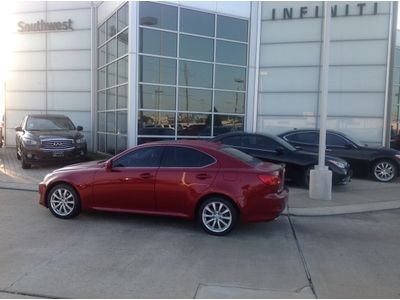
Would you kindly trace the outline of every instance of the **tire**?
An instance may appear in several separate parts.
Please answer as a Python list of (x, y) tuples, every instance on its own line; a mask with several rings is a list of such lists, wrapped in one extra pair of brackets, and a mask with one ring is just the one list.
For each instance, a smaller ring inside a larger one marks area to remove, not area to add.
[(310, 178), (310, 172), (313, 167), (312, 166), (308, 166), (304, 171), (299, 181), (300, 181), (300, 184), (306, 188), (309, 188)]
[[(21, 156), (18, 151), (19, 151), (20, 148), (17, 146), (16, 151), (16, 156), (18, 160), (21, 160)], [(22, 151), (21, 152), (22, 154)]]
[(79, 196), (75, 190), (70, 185), (64, 184), (58, 184), (51, 189), (47, 196), (47, 205), (50, 211), (55, 217), (63, 219), (69, 219), (75, 217), (79, 214), (80, 210), (80, 201)]
[(31, 168), (31, 164), (27, 163), (24, 157), (22, 155), (21, 160), (21, 165), (22, 169), (29, 169)]
[(397, 167), (393, 161), (389, 160), (383, 159), (378, 161), (373, 165), (372, 170), (372, 176), (376, 181), (383, 182), (389, 182), (393, 180), (396, 177), (397, 173)]
[(221, 236), (228, 234), (236, 225), (238, 218), (238, 213), (235, 207), (232, 202), (226, 199), (219, 197), (213, 197), (204, 201), (199, 207), (197, 215), (198, 221), (202, 228), (208, 233), (212, 235)]

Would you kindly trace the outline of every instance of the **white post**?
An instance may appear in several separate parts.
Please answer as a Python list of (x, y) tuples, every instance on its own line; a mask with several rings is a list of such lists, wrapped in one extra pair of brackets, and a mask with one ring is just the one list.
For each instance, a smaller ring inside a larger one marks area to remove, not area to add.
[(332, 200), (332, 173), (325, 164), (326, 138), (327, 105), (328, 99), (328, 85), (329, 63), (330, 30), (331, 10), (331, 5), (329, 1), (325, 1), (324, 4), (324, 17), (323, 36), (322, 59), (321, 65), (322, 65), (320, 85), (321, 93), (319, 111), (319, 127), (320, 131), (319, 140), (319, 151), (318, 164), (310, 173), (310, 182), (309, 195), (311, 199), (328, 200)]

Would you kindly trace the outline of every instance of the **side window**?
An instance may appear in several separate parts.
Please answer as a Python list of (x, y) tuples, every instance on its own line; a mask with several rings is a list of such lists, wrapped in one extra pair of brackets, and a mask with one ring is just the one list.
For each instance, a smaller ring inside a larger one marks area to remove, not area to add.
[(144, 148), (134, 151), (128, 153), (114, 162), (113, 165), (115, 167), (158, 167), (159, 165), (163, 149), (163, 147), (150, 147), (148, 148)]
[(161, 165), (163, 167), (201, 167), (212, 164), (215, 160), (210, 156), (200, 151), (194, 149), (183, 147), (174, 147), (170, 146), (166, 148), (165, 153), (162, 160)]
[(326, 142), (327, 146), (345, 147), (346, 143), (347, 144), (346, 140), (339, 136), (335, 134), (327, 133)]
[(252, 148), (256, 148), (264, 150), (274, 150), (279, 147), (281, 147), (282, 146), (270, 138), (258, 136), (253, 136), (251, 140), (252, 140), (251, 144), (253, 144)]
[(241, 147), (239, 146), (244, 146), (243, 143), (243, 138), (240, 136), (232, 136), (230, 137), (226, 137), (228, 138), (223, 139), (223, 144), (235, 146)]
[(296, 142), (310, 144), (318, 144), (319, 142), (319, 137), (318, 133), (314, 132), (306, 132), (302, 133), (296, 133), (287, 135), (286, 138), (289, 142)]

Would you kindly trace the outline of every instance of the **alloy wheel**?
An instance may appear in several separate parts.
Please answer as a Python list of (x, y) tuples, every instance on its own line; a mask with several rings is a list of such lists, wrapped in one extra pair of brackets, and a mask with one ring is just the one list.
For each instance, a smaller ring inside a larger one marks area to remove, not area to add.
[(76, 203), (74, 195), (67, 189), (65, 188), (59, 188), (54, 190), (50, 197), (50, 204), (53, 212), (59, 216), (65, 217), (66, 216), (70, 215), (74, 210)]
[(209, 203), (203, 208), (202, 213), (202, 221), (205, 227), (209, 230), (214, 233), (223, 233), (231, 227), (233, 218), (231, 210), (227, 205), (218, 201), (214, 201)]
[(374, 175), (376, 179), (383, 182), (387, 182), (393, 179), (395, 175), (395, 168), (393, 164), (391, 162), (387, 161), (381, 161), (377, 163), (374, 168)]

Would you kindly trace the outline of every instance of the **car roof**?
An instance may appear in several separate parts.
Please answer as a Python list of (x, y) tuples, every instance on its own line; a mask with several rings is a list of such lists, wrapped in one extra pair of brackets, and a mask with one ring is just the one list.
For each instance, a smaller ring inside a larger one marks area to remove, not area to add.
[(276, 136), (271, 134), (265, 133), (256, 133), (238, 132), (229, 132), (217, 136), (210, 140), (218, 141), (221, 139), (232, 136), (245, 136), (252, 135), (265, 136), (271, 138), (277, 138)]
[[(313, 128), (294, 128), (294, 129), (283, 132), (279, 134), (278, 135), (278, 136), (282, 136), (290, 133), (303, 132), (308, 131), (319, 132), (319, 129)], [(327, 129), (326, 131), (331, 133), (335, 133), (343, 135), (345, 133), (335, 130)]]

